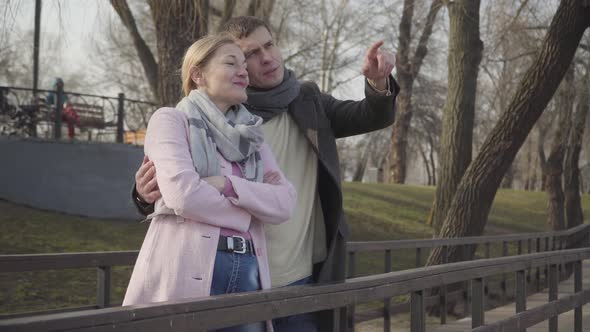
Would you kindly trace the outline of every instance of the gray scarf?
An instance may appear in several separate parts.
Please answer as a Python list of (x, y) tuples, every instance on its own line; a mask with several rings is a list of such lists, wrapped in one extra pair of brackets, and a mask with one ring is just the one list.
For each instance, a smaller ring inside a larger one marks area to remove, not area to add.
[(181, 100), (176, 107), (187, 115), (189, 123), (190, 145), (193, 163), (197, 172), (202, 178), (221, 174), (219, 161), (217, 157), (217, 150), (229, 161), (237, 162), (245, 179), (251, 181), (262, 182), (263, 176), (263, 165), (258, 151), (263, 141), (263, 134), (261, 129), (262, 119), (252, 114), (242, 105), (237, 105), (233, 107), (224, 115), (216, 106), (205, 93), (197, 90), (192, 90), (189, 95)]
[(265, 90), (252, 87), (247, 88), (248, 99), (246, 105), (251, 112), (263, 118), (265, 122), (269, 120), (273, 117), (282, 113), (288, 110), (288, 105), (299, 95), (300, 89), (300, 84), (295, 75), (292, 71), (285, 68), (285, 71), (283, 81), (277, 86), (269, 90)]
[[(175, 108), (187, 114), (189, 125), (189, 141), (193, 163), (198, 174), (202, 177), (221, 175), (220, 165), (216, 155), (218, 150), (228, 161), (237, 162), (245, 178), (251, 181), (262, 182), (263, 176), (263, 164), (258, 151), (263, 141), (263, 134), (261, 129), (262, 119), (252, 114), (242, 105), (236, 105), (224, 115), (210, 99), (206, 94), (197, 90), (192, 90), (188, 96), (183, 98)], [(166, 206), (162, 198), (155, 202), (154, 212), (146, 217), (145, 222), (159, 215), (173, 215), (177, 213)], [(185, 219), (179, 218), (176, 222), (181, 223)]]

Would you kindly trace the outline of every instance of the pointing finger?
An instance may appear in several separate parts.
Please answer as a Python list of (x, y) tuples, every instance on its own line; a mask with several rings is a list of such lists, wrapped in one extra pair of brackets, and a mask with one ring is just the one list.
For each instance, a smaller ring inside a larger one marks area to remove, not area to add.
[(377, 55), (379, 47), (381, 47), (383, 43), (383, 41), (378, 41), (371, 46), (367, 52), (367, 57), (370, 59), (374, 59)]

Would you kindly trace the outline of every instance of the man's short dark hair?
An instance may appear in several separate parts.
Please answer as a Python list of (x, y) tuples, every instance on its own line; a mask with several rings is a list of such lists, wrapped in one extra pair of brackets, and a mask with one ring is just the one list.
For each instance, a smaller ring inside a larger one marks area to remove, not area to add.
[(238, 40), (247, 37), (252, 33), (259, 27), (265, 27), (268, 31), (272, 35), (271, 29), (267, 23), (263, 20), (259, 18), (252, 16), (238, 16), (230, 19), (223, 25), (221, 31), (231, 34), (234, 38)]

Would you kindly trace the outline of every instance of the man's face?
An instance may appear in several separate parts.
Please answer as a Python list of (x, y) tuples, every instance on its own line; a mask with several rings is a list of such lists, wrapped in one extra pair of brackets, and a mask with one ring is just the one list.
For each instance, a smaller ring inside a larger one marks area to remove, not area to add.
[(245, 54), (250, 85), (255, 88), (268, 89), (274, 88), (282, 82), (284, 74), (283, 60), (280, 51), (273, 41), (271, 34), (265, 27), (261, 26), (255, 30), (248, 36), (237, 41), (237, 43)]

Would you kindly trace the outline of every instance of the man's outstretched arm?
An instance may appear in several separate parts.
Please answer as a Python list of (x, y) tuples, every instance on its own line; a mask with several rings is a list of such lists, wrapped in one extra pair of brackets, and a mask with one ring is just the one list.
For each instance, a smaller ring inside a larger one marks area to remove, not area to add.
[(365, 99), (360, 101), (346, 100), (339, 100), (327, 94), (322, 94), (322, 101), (333, 132), (336, 138), (344, 137), (366, 133), (375, 130), (385, 128), (393, 123), (395, 114), (395, 99), (399, 91), (399, 87), (391, 75), (391, 72), (395, 66), (395, 55), (389, 51), (381, 50), (382, 42), (377, 42), (370, 47), (365, 57), (362, 72), (365, 77)]

